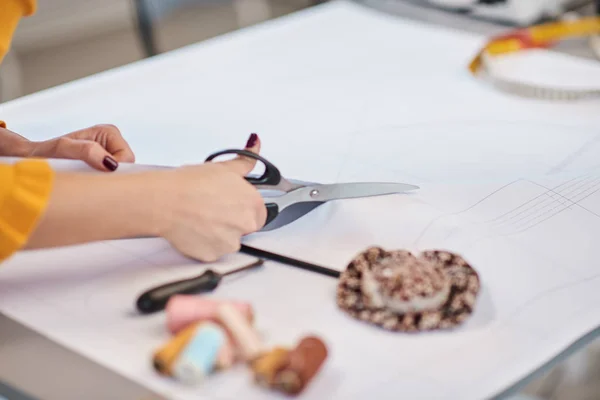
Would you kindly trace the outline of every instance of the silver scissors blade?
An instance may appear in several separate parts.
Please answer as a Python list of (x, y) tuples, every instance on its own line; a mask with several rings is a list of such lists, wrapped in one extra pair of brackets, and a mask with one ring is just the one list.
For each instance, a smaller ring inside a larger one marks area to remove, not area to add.
[(280, 210), (285, 208), (292, 204), (306, 202), (314, 202), (321, 203), (334, 200), (369, 197), (401, 193), (419, 189), (419, 186), (401, 183), (387, 183), (365, 182), (363, 183), (314, 184), (310, 184), (293, 190), (283, 195), (274, 197), (265, 197), (265, 202), (273, 202), (278, 204)]
[(342, 199), (359, 198), (401, 193), (419, 189), (419, 187), (414, 185), (399, 183), (387, 183), (366, 182), (362, 183), (348, 183), (332, 184), (316, 185), (307, 187), (310, 197), (312, 201), (328, 201)]
[(364, 183), (317, 184), (311, 184), (292, 191), (284, 195), (271, 197), (264, 197), (265, 203), (275, 203), (279, 206), (280, 213), (273, 221), (262, 229), (262, 231), (270, 231), (285, 226), (309, 213), (320, 205), (332, 200), (367, 197), (401, 193), (418, 189), (418, 186), (400, 183), (376, 183), (366, 182)]

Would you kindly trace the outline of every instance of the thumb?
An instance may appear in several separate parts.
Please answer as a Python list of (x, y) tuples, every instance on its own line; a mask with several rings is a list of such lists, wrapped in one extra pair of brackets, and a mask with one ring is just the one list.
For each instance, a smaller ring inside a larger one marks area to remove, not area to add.
[[(240, 175), (245, 176), (249, 174), (254, 168), (256, 166), (257, 160), (243, 155), (238, 155), (235, 159), (222, 162), (229, 168)], [(245, 147), (245, 150), (252, 152), (259, 155), (261, 144), (257, 134), (254, 133), (250, 135)]]
[(104, 147), (95, 141), (73, 139), (62, 137), (57, 146), (55, 156), (59, 158), (75, 159), (84, 161), (85, 162), (94, 169), (102, 171), (115, 171), (118, 167), (118, 163)]

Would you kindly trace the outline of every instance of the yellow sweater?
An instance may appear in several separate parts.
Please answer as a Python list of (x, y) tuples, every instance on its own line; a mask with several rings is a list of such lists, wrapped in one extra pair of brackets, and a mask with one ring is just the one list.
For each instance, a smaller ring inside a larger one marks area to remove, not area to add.
[[(0, 162), (0, 262), (11, 256), (26, 243), (45, 209), (52, 189), (54, 174), (48, 163), (42, 160), (24, 160), (12, 165)], [(8, 51), (15, 31), (20, 19), (34, 13), (37, 5), (35, 0), (0, 0), (0, 63)], [(0, 121), (0, 127), (6, 127), (3, 121)]]
[(37, 7), (37, 2), (34, 0), (0, 0), (0, 63), (8, 51), (16, 28), (22, 17), (29, 16), (35, 12)]

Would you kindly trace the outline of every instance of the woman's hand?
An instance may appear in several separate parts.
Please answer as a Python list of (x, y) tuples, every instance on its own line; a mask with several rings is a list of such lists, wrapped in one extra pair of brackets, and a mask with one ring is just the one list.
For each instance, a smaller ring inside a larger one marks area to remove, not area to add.
[[(236, 252), (240, 249), (241, 239), (244, 235), (260, 230), (266, 221), (266, 209), (260, 193), (243, 178), (254, 169), (256, 161), (245, 157), (238, 157), (232, 160), (184, 167), (171, 171), (166, 192), (170, 194), (168, 222), (166, 228), (161, 234), (177, 249), (185, 255), (206, 262), (214, 261), (226, 254)], [(258, 153), (260, 149), (260, 143), (256, 135), (252, 135), (247, 144), (246, 149)]]
[(102, 124), (79, 130), (57, 138), (45, 141), (37, 142), (31, 142), (29, 156), (32, 157), (71, 159), (82, 160), (95, 169), (103, 171), (112, 171), (116, 170), (118, 166), (118, 162), (134, 162), (135, 158), (134, 154), (128, 144), (122, 136), (118, 128), (113, 125)]
[[(77, 244), (95, 241), (147, 236), (160, 236), (169, 241), (173, 247), (188, 257), (207, 262), (214, 261), (224, 255), (238, 251), (243, 236), (261, 229), (266, 220), (266, 209), (260, 193), (243, 178), (255, 167), (255, 160), (243, 156), (229, 161), (208, 163), (171, 169), (127, 174), (81, 174), (57, 173), (54, 188), (47, 210), (27, 244), (28, 249)], [(261, 146), (257, 136), (252, 135), (246, 146), (246, 150), (258, 152)]]
[(97, 170), (104, 171), (113, 171), (117, 169), (119, 162), (135, 162), (135, 157), (131, 149), (117, 128), (112, 125), (96, 125), (91, 127), (76, 131), (60, 137), (44, 141), (31, 141), (5, 128), (0, 128), (0, 155), (7, 156), (70, 159), (81, 160)]

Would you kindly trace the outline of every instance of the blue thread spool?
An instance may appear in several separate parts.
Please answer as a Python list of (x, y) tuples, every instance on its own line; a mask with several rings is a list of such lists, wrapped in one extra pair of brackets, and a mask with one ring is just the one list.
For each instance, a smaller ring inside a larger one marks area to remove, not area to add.
[(213, 371), (221, 347), (225, 344), (226, 338), (226, 333), (221, 327), (214, 323), (210, 322), (203, 322), (198, 328), (194, 335), (182, 351), (173, 368), (173, 375), (176, 379), (188, 384), (195, 384), (200, 382)]

